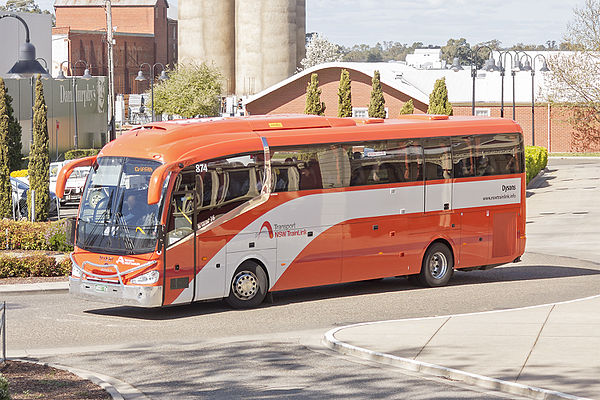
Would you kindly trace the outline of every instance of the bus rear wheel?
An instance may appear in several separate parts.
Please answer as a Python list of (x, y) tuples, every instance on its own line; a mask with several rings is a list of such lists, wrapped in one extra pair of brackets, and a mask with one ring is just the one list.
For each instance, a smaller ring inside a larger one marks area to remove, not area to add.
[(267, 292), (267, 276), (262, 266), (252, 261), (245, 261), (237, 269), (232, 279), (229, 296), (226, 299), (227, 303), (233, 308), (239, 309), (244, 308), (250, 308), (255, 307), (262, 303), (266, 296)]
[(445, 244), (437, 242), (431, 245), (427, 250), (423, 258), (421, 271), (417, 277), (418, 280), (421, 285), (427, 287), (438, 287), (446, 285), (449, 281), (453, 273), (454, 264), (452, 254), (449, 248)]

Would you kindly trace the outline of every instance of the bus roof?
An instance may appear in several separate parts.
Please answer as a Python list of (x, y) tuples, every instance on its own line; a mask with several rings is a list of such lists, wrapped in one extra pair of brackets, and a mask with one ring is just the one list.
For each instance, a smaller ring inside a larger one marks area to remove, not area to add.
[(270, 147), (286, 146), (300, 144), (346, 142), (393, 139), (433, 137), (479, 134), (522, 132), (520, 126), (512, 120), (507, 119), (483, 117), (455, 117), (420, 115), (413, 115), (398, 119), (359, 119), (326, 117), (306, 115), (269, 115), (245, 117), (194, 119), (150, 123), (127, 132), (105, 146), (98, 156), (123, 156), (150, 159), (165, 162), (175, 162), (201, 152), (204, 159), (208, 159), (251, 151), (262, 151), (261, 137), (266, 138)]

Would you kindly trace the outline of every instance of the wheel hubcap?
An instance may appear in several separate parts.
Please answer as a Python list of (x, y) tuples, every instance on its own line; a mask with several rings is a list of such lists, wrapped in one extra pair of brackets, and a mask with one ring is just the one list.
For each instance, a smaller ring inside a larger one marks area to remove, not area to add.
[(430, 259), (429, 265), (432, 277), (435, 279), (440, 279), (444, 277), (448, 269), (448, 262), (446, 256), (441, 252), (435, 252)]
[(234, 277), (232, 285), (232, 289), (234, 294), (238, 299), (243, 300), (250, 300), (257, 294), (258, 290), (258, 280), (256, 276), (253, 272), (249, 271), (241, 271)]

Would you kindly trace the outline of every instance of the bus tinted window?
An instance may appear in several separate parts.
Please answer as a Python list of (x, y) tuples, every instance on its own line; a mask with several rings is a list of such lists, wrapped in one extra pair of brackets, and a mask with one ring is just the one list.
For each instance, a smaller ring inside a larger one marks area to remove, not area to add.
[(393, 141), (367, 142), (359, 145), (355, 144), (347, 145), (352, 171), (350, 182), (350, 186), (357, 186), (416, 181), (422, 179), (422, 150), (420, 145), (413, 141), (391, 140)]
[(476, 138), (478, 154), (478, 176), (496, 175), (513, 174), (522, 172), (521, 151), (520, 135), (516, 134), (498, 134), (494, 135), (487, 135)]
[(272, 154), (271, 159), (275, 192), (346, 187), (350, 182), (350, 164), (345, 150), (340, 144), (328, 145), (300, 146), (297, 147), (278, 149)]
[(452, 148), (453, 170), (454, 178), (472, 177), (475, 176), (477, 153), (473, 141), (471, 137), (456, 137), (452, 139)]
[(425, 167), (425, 179), (429, 180), (452, 179), (452, 159), (450, 143), (450, 138), (433, 138), (431, 139), (426, 139), (424, 147)]

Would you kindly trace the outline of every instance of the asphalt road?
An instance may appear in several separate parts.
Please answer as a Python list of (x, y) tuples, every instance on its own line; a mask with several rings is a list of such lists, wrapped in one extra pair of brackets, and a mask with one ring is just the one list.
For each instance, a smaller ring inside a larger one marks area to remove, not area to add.
[(497, 396), (449, 382), (413, 376), (401, 371), (347, 359), (326, 350), (318, 343), (324, 332), (336, 326), (359, 322), (503, 309), (567, 300), (598, 294), (600, 283), (600, 264), (594, 263), (596, 250), (593, 244), (599, 242), (600, 206), (593, 201), (600, 193), (600, 160), (551, 160), (550, 171), (536, 188), (528, 191), (528, 248), (522, 262), (487, 271), (457, 272), (448, 287), (432, 289), (417, 288), (404, 279), (390, 279), (297, 290), (276, 294), (273, 303), (254, 310), (232, 311), (222, 301), (150, 310), (80, 301), (63, 294), (6, 296), (8, 308), (8, 354), (42, 356), (47, 360), (103, 373), (130, 383), (154, 398), (321, 398), (325, 396), (348, 398), (477, 398)]

